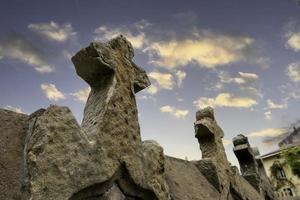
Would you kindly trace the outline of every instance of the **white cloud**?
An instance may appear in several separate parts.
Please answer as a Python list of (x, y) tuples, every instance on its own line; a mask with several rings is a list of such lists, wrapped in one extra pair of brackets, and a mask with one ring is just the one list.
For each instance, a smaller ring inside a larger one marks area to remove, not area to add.
[(200, 109), (208, 106), (215, 107), (229, 107), (244, 108), (248, 108), (253, 106), (257, 104), (256, 100), (250, 98), (244, 97), (236, 97), (231, 94), (227, 93), (220, 93), (214, 98), (212, 98), (202, 97), (197, 100), (193, 102), (196, 107), (200, 108)]
[(162, 73), (157, 71), (152, 71), (154, 72), (150, 72), (148, 75), (151, 80), (152, 83), (150, 87), (145, 90), (146, 92), (147, 93), (151, 94), (155, 94), (159, 91), (163, 89), (168, 90), (172, 90), (174, 86), (175, 82), (174, 81), (173, 75), (169, 73)]
[(286, 72), (288, 76), (289, 76), (292, 81), (296, 82), (300, 82), (300, 62), (294, 62), (296, 63), (291, 63), (287, 68)]
[(78, 92), (72, 93), (70, 94), (75, 97), (75, 99), (79, 101), (86, 102), (88, 97), (91, 90), (90, 87), (86, 87), (86, 88), (76, 91)]
[(101, 26), (95, 29), (94, 34), (95, 32), (95, 35), (94, 40), (98, 41), (102, 41), (109, 40), (121, 34), (125, 36), (131, 43), (133, 47), (139, 49), (143, 47), (148, 41), (147, 41), (145, 33), (143, 32), (146, 27), (150, 26), (150, 25), (147, 21), (143, 20), (140, 21), (130, 26), (122, 26), (118, 27), (114, 26)]
[(181, 118), (184, 119), (187, 115), (189, 112), (188, 110), (178, 109), (172, 106), (167, 105), (162, 107), (161, 106), (160, 111), (164, 113), (168, 113), (179, 119)]
[(76, 36), (76, 32), (73, 32), (73, 29), (71, 24), (69, 23), (67, 23), (60, 25), (55, 22), (52, 21), (48, 23), (44, 23), (30, 24), (29, 23), (28, 28), (48, 38), (49, 39), (54, 40), (60, 42), (65, 42), (65, 41), (75, 37)]
[(152, 84), (147, 88), (146, 88), (145, 92), (154, 95), (152, 94), (156, 94), (159, 90), (158, 87), (153, 84)]
[(255, 40), (252, 38), (239, 36), (235, 36), (223, 35), (214, 33), (207, 31), (203, 31), (200, 33), (194, 34), (195, 38), (184, 39), (180, 40), (174, 39), (167, 41), (154, 42), (149, 45), (144, 51), (149, 53), (153, 57), (157, 56), (157, 59), (153, 59), (152, 62), (156, 65), (167, 68), (181, 67), (191, 63), (195, 63), (202, 67), (207, 68), (214, 68), (218, 66), (226, 65), (241, 61), (252, 62), (259, 64), (262, 63), (258, 63), (259, 57), (250, 54), (250, 49), (254, 48)]
[(268, 129), (263, 129), (259, 131), (249, 133), (248, 136), (249, 137), (259, 137), (266, 138), (264, 137), (271, 138), (276, 138), (282, 135), (286, 134), (286, 129), (280, 128), (266, 128)]
[(183, 70), (178, 70), (175, 75), (177, 80), (176, 80), (178, 88), (179, 87), (181, 87), (184, 79), (186, 78), (186, 72), (182, 71)]
[(58, 90), (54, 84), (48, 83), (43, 83), (42, 85), (41, 83), (41, 88), (44, 93), (49, 100), (58, 101), (58, 100), (65, 99), (65, 96), (62, 92)]
[(5, 109), (13, 111), (18, 113), (25, 114), (26, 114), (22, 109), (21, 107), (15, 107), (10, 105), (7, 105), (3, 108)]
[(263, 114), (265, 115), (265, 119), (270, 120), (272, 119), (272, 112), (271, 111), (267, 111)]
[(220, 81), (224, 83), (233, 83), (241, 85), (245, 84), (250, 84), (256, 82), (259, 78), (258, 74), (252, 73), (239, 72), (239, 76), (237, 77), (231, 77), (227, 72), (221, 71), (219, 74)]
[(249, 94), (258, 95), (256, 96), (262, 97), (263, 95), (260, 88), (259, 83), (259, 77), (258, 75), (254, 73), (238, 72), (239, 75), (235, 77), (231, 76), (228, 72), (222, 71), (220, 71), (218, 77), (219, 75), (220, 82), (216, 84), (215, 88), (218, 89), (220, 89), (224, 87), (224, 84), (233, 84), (237, 85), (237, 86), (241, 92), (245, 92)]
[(287, 108), (287, 104), (286, 103), (282, 104), (278, 104), (273, 102), (272, 100), (268, 99), (267, 102), (267, 108), (270, 109), (283, 109)]
[(155, 81), (161, 88), (168, 90), (172, 90), (174, 85), (174, 82), (172, 74), (168, 73), (152, 72), (151, 71), (148, 75), (151, 79)]
[(149, 77), (152, 83), (151, 86), (146, 89), (145, 92), (151, 94), (155, 94), (161, 90), (173, 90), (176, 85), (181, 88), (184, 78), (185, 80), (186, 74), (185, 72), (181, 70), (176, 70), (178, 71), (174, 71), (173, 70), (174, 74), (170, 73), (164, 73), (156, 71), (151, 71), (153, 72), (148, 73), (148, 77)]
[(27, 40), (21, 36), (19, 35), (13, 34), (15, 35), (12, 35), (7, 38), (2, 39), (0, 42), (0, 56), (3, 58), (18, 60), (31, 66), (37, 71), (41, 73), (48, 73), (53, 71), (54, 67), (48, 64), (45, 58), (45, 57), (40, 50), (35, 47)]
[(289, 48), (293, 49), (296, 52), (300, 51), (300, 31), (295, 32), (291, 31), (287, 33), (286, 36), (287, 41), (286, 42), (286, 47)]

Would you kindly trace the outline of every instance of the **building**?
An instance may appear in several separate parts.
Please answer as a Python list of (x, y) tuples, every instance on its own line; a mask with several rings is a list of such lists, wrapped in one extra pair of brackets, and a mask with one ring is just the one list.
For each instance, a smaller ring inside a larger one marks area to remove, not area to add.
[[(289, 164), (287, 164), (285, 158), (282, 157), (281, 154), (283, 151), (291, 147), (299, 147), (300, 127), (298, 129), (294, 128), (293, 132), (291, 133), (279, 143), (279, 149), (261, 156), (262, 161), (268, 177), (271, 179), (272, 184), (276, 190), (278, 196), (282, 199), (300, 199), (300, 178), (293, 173), (291, 168)], [(295, 198), (289, 198), (293, 196)]]

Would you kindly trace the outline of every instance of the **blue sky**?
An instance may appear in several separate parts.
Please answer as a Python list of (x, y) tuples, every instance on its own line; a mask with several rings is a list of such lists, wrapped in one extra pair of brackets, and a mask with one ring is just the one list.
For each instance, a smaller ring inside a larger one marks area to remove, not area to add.
[(197, 141), (194, 137), (193, 124), (195, 120), (195, 113), (199, 108), (209, 105), (215, 108), (216, 119), (225, 132), (224, 144), (230, 161), (236, 164), (232, 149), (231, 141), (234, 136), (241, 133), (249, 136), (251, 144), (259, 147), (262, 154), (275, 149), (277, 141), (286, 133), (285, 127), (299, 119), (300, 95), (300, 8), (296, 0), (275, 0), (183, 1), (167, 1), (111, 0), (101, 1), (92, 0), (46, 1), (32, 0), (28, 1), (6, 0), (0, 2), (0, 107), (30, 114), (41, 107), (46, 107), (50, 104), (68, 105), (80, 123), (85, 100), (90, 88), (75, 73), (70, 57), (81, 48), (86, 46), (92, 41), (105, 41), (119, 34), (125, 35), (132, 43), (135, 49), (135, 62), (146, 70), (152, 83), (151, 87), (137, 94), (142, 138), (157, 140), (164, 148), (166, 154), (181, 158), (200, 159), (201, 155)]

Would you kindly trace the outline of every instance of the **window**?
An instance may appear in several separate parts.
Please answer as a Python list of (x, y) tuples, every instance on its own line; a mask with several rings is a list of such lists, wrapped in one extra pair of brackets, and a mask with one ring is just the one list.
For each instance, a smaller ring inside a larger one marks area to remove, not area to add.
[(286, 179), (286, 175), (282, 167), (280, 167), (277, 171), (277, 178), (280, 179)]
[(295, 196), (295, 195), (292, 189), (290, 188), (285, 188), (283, 189), (284, 193), (283, 191), (283, 196)]

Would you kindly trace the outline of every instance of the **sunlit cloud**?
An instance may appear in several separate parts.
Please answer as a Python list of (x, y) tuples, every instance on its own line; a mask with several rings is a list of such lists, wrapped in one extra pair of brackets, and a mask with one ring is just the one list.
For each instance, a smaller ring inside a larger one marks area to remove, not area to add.
[(182, 67), (187, 65), (193, 63), (205, 68), (214, 68), (220, 66), (226, 65), (241, 61), (258, 63), (256, 62), (263, 59), (257, 57), (254, 59), (255, 55), (249, 54), (249, 50), (255, 47), (255, 41), (253, 38), (241, 36), (234, 36), (218, 34), (208, 31), (200, 31), (194, 34), (194, 38), (180, 39), (173, 39), (150, 43), (148, 47), (143, 50), (156, 59), (152, 59), (151, 63), (155, 65), (171, 69), (177, 67)]
[(41, 50), (32, 45), (32, 43), (23, 37), (23, 36), (15, 34), (11, 34), (10, 36), (6, 38), (2, 38), (0, 41), (0, 57), (20, 61), (27, 64), (28, 65), (32, 66), (35, 70), (41, 73), (47, 73), (55, 71), (53, 66), (48, 64), (46, 59), (44, 55)]
[(23, 114), (26, 114), (22, 109), (21, 107), (17, 107), (9, 105), (6, 105), (4, 108), (4, 109), (11, 110), (11, 111)]
[(246, 135), (249, 135), (247, 136), (252, 138), (256, 137), (261, 138), (268, 137), (275, 138), (282, 135), (286, 134), (286, 129), (282, 128), (266, 128), (268, 129), (264, 129), (254, 132), (252, 132)]
[(75, 97), (75, 100), (83, 102), (86, 102), (88, 98), (89, 94), (91, 90), (90, 87), (86, 87), (86, 88), (78, 90), (77, 92), (73, 93), (70, 94)]
[(44, 93), (49, 100), (57, 101), (63, 99), (65, 99), (66, 98), (64, 94), (60, 91), (58, 90), (54, 84), (48, 83), (43, 83), (42, 85), (41, 83), (41, 88)]
[(300, 82), (300, 62), (294, 62), (296, 63), (291, 63), (287, 68), (286, 72), (290, 79), (294, 82)]
[(300, 31), (295, 32), (291, 31), (286, 34), (286, 47), (291, 49), (295, 51), (296, 52), (300, 51)]
[(152, 84), (148, 89), (147, 87), (146, 92), (151, 94), (155, 94), (159, 91), (163, 89), (166, 90), (172, 90), (175, 84), (173, 75), (170, 73), (162, 73), (157, 71), (153, 71), (153, 72), (148, 73), (148, 75), (152, 83)]
[(182, 71), (183, 70), (179, 70), (175, 73), (177, 85), (179, 87), (181, 87), (183, 82), (186, 77), (186, 72)]
[(152, 72), (151, 71), (148, 75), (151, 79), (155, 81), (160, 87), (164, 89), (171, 90), (173, 88), (174, 84), (174, 82), (172, 74), (168, 73)]
[(257, 104), (256, 100), (250, 98), (244, 97), (236, 97), (229, 93), (219, 93), (215, 98), (201, 97), (197, 100), (193, 102), (196, 107), (200, 109), (204, 108), (208, 106), (215, 107), (226, 107), (245, 108), (249, 108)]
[(70, 39), (75, 37), (77, 33), (73, 31), (73, 28), (71, 24), (69, 23), (67, 23), (60, 25), (57, 23), (53, 21), (48, 22), (50, 23), (42, 23), (30, 24), (29, 23), (28, 28), (36, 32), (49, 39), (59, 42), (64, 42)]
[(143, 30), (150, 25), (147, 21), (143, 20), (142, 20), (138, 22), (130, 26), (131, 27), (125, 26), (119, 26), (121, 27), (113, 26), (107, 26), (103, 25), (96, 28), (94, 32), (95, 34), (94, 40), (99, 41), (106, 41), (116, 37), (121, 34), (125, 36), (131, 43), (133, 47), (139, 49), (141, 48), (148, 42), (145, 34)]
[(214, 86), (218, 89), (222, 89), (224, 86), (224, 84), (233, 84), (237, 85), (237, 86), (241, 92), (245, 92), (247, 93), (256, 95), (262, 97), (263, 95), (260, 89), (259, 84), (259, 77), (258, 75), (254, 73), (238, 72), (239, 75), (235, 77), (230, 75), (229, 73), (224, 71), (220, 71), (218, 77), (219, 75), (220, 82)]
[(178, 109), (172, 106), (167, 105), (162, 107), (161, 106), (160, 111), (164, 113), (168, 113), (179, 119), (183, 119), (188, 115), (189, 111), (185, 109)]

